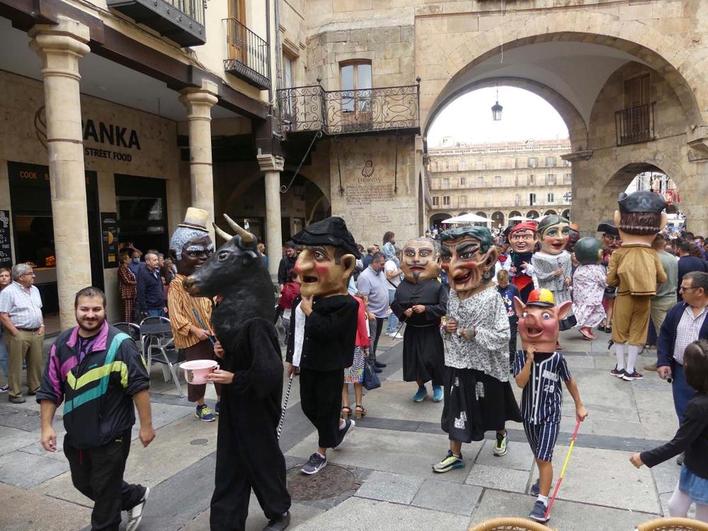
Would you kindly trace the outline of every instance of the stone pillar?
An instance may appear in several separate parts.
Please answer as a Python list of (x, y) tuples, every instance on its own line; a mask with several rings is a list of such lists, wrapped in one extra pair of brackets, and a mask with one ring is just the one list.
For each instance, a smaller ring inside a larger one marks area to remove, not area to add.
[(86, 188), (81, 119), (79, 60), (91, 50), (87, 44), (90, 39), (89, 28), (74, 20), (61, 16), (57, 25), (36, 25), (30, 30), (31, 46), (41, 58), (47, 128), (47, 141), (55, 247), (57, 281), (61, 329), (76, 325), (73, 305), (75, 294), (78, 290), (91, 284), (91, 261), (89, 245)]
[(211, 129), (211, 109), (217, 102), (218, 86), (211, 81), (203, 80), (201, 88), (186, 88), (181, 93), (180, 100), (186, 107), (188, 113), (190, 160), (190, 175), (191, 205), (205, 210), (209, 213), (209, 228), (212, 239), (216, 243), (215, 237), (211, 224), (214, 220), (214, 204)]
[(259, 154), (257, 157), (260, 168), (265, 174), (266, 224), (266, 237), (269, 271), (273, 280), (277, 280), (277, 273), (282, 254), (281, 204), (280, 199), (280, 174), (284, 166), (284, 158), (270, 154)]

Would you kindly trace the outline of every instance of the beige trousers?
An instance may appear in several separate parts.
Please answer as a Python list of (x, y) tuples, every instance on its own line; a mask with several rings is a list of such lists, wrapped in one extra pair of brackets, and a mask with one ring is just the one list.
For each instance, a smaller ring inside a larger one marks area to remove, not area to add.
[(23, 358), (27, 356), (27, 384), (30, 392), (36, 392), (41, 384), (41, 380), (43, 360), (43, 345), (44, 335), (26, 331), (19, 331), (14, 337), (7, 330), (4, 336), (6, 341), (8, 353), (8, 383), (10, 396), (17, 397), (22, 396), (21, 381), (22, 364)]

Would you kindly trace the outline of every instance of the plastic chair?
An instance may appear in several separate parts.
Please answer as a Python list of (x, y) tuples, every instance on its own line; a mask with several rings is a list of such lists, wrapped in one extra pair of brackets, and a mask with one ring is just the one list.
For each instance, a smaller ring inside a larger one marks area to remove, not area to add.
[(513, 517), (502, 517), (488, 520), (469, 528), (469, 531), (552, 531), (552, 529), (544, 525), (525, 518)]
[(708, 523), (701, 522), (693, 519), (676, 517), (672, 517), (668, 518), (660, 518), (641, 524), (636, 527), (636, 531), (708, 531)]
[[(180, 397), (184, 397), (180, 383), (177, 368), (177, 358), (178, 354), (174, 347), (174, 341), (170, 326), (170, 322), (168, 318), (160, 316), (147, 317), (141, 321), (140, 325), (141, 335), (141, 343), (146, 360), (146, 364), (149, 372), (153, 361), (162, 364), (163, 375), (165, 382), (169, 381), (170, 375), (176, 387)], [(165, 331), (158, 334), (151, 333), (145, 330), (151, 325), (159, 325)]]

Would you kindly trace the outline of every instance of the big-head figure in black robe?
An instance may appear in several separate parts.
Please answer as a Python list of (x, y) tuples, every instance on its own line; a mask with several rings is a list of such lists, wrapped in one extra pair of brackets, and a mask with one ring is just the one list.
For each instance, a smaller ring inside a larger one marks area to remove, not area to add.
[(273, 323), (275, 303), (271, 280), (257, 250), (255, 237), (228, 220), (239, 235), (232, 237), (218, 229), (219, 234), (231, 239), (184, 283), (192, 295), (221, 296), (223, 300), (212, 313), (212, 322), (218, 339), (223, 349), (221, 368), (210, 375), (211, 380), (222, 383), (216, 459), (215, 488), (211, 501), (210, 528), (214, 530), (245, 530), (251, 489), (269, 520), (268, 530), (281, 530), (288, 526), (291, 500), (286, 488), (285, 460), (278, 443), (277, 428), (281, 412), (283, 369), (280, 347)]
[(434, 241), (425, 237), (407, 241), (404, 247), (401, 267), (404, 273), (404, 278), (398, 287), (391, 308), (400, 320), (406, 323), (403, 351), (403, 381), (416, 381), (420, 387), (430, 380), (434, 386), (443, 386), (444, 356), (444, 348), (439, 329), (441, 318), (446, 313), (448, 296), (447, 289), (438, 280), (439, 269)]

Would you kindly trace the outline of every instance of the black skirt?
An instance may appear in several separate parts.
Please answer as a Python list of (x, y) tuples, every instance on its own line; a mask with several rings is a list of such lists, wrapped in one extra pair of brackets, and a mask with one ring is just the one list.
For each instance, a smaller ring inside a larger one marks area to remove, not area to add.
[(438, 327), (434, 323), (424, 326), (407, 325), (404, 335), (403, 360), (403, 378), (405, 382), (418, 381), (425, 383), (432, 380), (433, 385), (439, 386), (444, 384), (445, 367), (444, 362), (444, 346)]
[(480, 371), (473, 369), (459, 369), (446, 367), (446, 381), (444, 389), (444, 406), (441, 421), (442, 430), (449, 434), (449, 439), (466, 443), (482, 440), (486, 431), (499, 431), (504, 429), (506, 421), (522, 422), (521, 414), (509, 382), (503, 382)]

